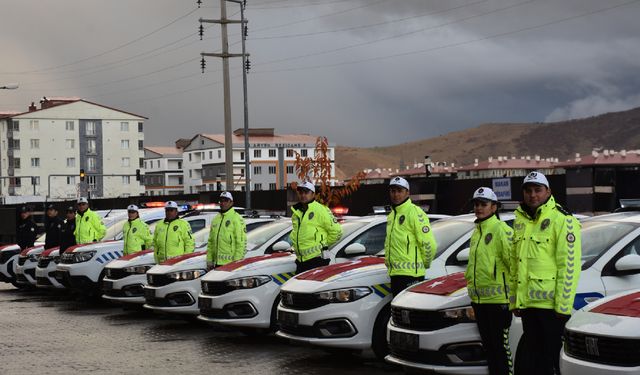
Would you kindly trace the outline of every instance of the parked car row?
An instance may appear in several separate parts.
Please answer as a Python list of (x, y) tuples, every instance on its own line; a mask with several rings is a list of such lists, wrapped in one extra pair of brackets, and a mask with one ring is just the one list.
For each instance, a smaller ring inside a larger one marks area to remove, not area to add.
[[(7, 282), (10, 276), (8, 262), (16, 255), (16, 283), (29, 283), (44, 288), (102, 288), (103, 299), (124, 304), (136, 304), (158, 312), (192, 315), (205, 322), (234, 328), (244, 332), (270, 332), (289, 340), (347, 352), (373, 353), (377, 357), (407, 368), (452, 374), (487, 374), (486, 361), (463, 274), (469, 258), (469, 243), (475, 225), (473, 215), (454, 216), (430, 215), (438, 249), (423, 282), (406, 289), (392, 300), (390, 281), (384, 261), (384, 243), (386, 232), (386, 217), (381, 215), (348, 218), (342, 223), (343, 237), (324, 253), (330, 265), (295, 275), (295, 257), (290, 250), (291, 221), (287, 219), (247, 218), (247, 250), (245, 258), (208, 271), (206, 261), (206, 242), (212, 215), (187, 216), (196, 238), (196, 251), (155, 265), (152, 251), (145, 251), (122, 257), (122, 243), (114, 240), (70, 248), (59, 258), (56, 249), (43, 250), (39, 245), (21, 252), (11, 245), (0, 249), (0, 278)], [(562, 360), (563, 374), (640, 373), (640, 288), (640, 212), (627, 212), (582, 219), (582, 271), (574, 305), (575, 313), (567, 325)], [(522, 334), (521, 319), (515, 318), (511, 328), (510, 344), (520, 363), (526, 362), (527, 343)], [(501, 213), (501, 219), (510, 224), (514, 217), (512, 213)]]

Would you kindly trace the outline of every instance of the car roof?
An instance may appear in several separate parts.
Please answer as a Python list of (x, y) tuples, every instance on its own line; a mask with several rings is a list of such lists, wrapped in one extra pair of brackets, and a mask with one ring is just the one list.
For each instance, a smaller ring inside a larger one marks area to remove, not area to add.
[(585, 222), (594, 220), (595, 221), (602, 221), (623, 222), (640, 223), (640, 212), (627, 211), (625, 212), (620, 212), (590, 217), (584, 220)]

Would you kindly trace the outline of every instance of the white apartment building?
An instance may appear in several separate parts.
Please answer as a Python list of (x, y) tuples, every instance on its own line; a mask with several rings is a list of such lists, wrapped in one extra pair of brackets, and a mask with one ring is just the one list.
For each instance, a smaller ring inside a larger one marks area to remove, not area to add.
[(146, 195), (161, 195), (182, 194), (184, 191), (183, 172), (182, 168), (183, 162), (183, 149), (174, 147), (149, 146), (145, 147), (144, 162), (144, 182)]
[[(284, 189), (290, 182), (297, 181), (295, 168), (296, 152), (305, 157), (314, 157), (317, 136), (302, 134), (275, 134), (274, 128), (255, 128), (249, 130), (249, 140), (250, 182), (252, 191)], [(192, 138), (183, 151), (184, 193), (191, 193), (226, 190), (224, 134), (198, 134)], [(245, 167), (244, 134), (243, 128), (233, 132), (233, 154), (234, 190), (245, 190)], [(335, 184), (335, 144), (329, 144), (328, 154), (332, 162), (332, 184)]]
[[(86, 194), (93, 198), (107, 198), (139, 195), (144, 193), (144, 188), (136, 178), (136, 170), (143, 168), (144, 146), (143, 126), (145, 117), (77, 98), (42, 98), (40, 109), (32, 103), (27, 112), (0, 116), (0, 196), (6, 201), (8, 197), (27, 196), (47, 197), (51, 200), (73, 198)], [(82, 169), (85, 173), (85, 180), (81, 183), (79, 175)]]

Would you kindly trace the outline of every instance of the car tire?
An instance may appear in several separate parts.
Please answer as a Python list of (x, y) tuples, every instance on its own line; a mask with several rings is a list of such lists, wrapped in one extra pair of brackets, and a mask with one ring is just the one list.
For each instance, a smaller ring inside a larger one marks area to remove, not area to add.
[(372, 349), (376, 357), (381, 360), (384, 360), (384, 357), (389, 354), (389, 348), (386, 335), (387, 335), (387, 328), (388, 322), (390, 318), (390, 304), (387, 304), (382, 308), (377, 317), (374, 326), (372, 336)]

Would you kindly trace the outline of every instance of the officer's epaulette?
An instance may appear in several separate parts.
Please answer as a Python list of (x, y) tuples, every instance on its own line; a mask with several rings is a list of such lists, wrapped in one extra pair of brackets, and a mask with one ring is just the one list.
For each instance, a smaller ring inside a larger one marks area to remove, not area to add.
[(572, 214), (561, 206), (562, 205), (556, 204), (556, 210), (557, 210), (566, 216), (571, 216)]

